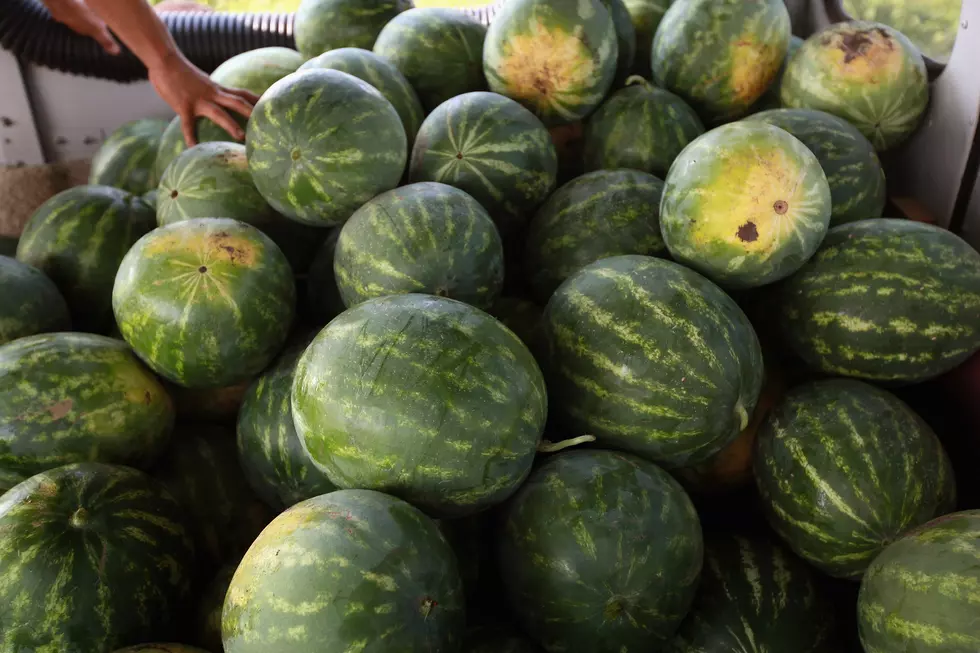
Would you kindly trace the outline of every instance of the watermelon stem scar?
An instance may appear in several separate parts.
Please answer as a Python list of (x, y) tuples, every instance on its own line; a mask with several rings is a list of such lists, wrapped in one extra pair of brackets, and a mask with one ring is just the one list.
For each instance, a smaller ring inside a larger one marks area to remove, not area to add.
[(426, 596), (422, 601), (420, 611), (423, 617), (428, 618), (434, 608), (438, 606), (438, 602)]
[(553, 453), (582, 443), (595, 441), (595, 436), (591, 435), (583, 435), (578, 437), (554, 443), (544, 439), (538, 446), (538, 451), (544, 453)]
[(89, 516), (87, 510), (83, 507), (79, 507), (72, 515), (70, 519), (70, 523), (73, 528), (83, 528), (88, 525), (88, 518)]

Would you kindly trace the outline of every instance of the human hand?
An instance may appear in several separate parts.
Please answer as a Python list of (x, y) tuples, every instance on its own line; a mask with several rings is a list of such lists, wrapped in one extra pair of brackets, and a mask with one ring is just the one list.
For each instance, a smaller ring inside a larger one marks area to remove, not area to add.
[(73, 31), (81, 35), (93, 38), (110, 54), (117, 55), (121, 52), (121, 47), (111, 34), (106, 23), (81, 0), (41, 0), (51, 14), (53, 19), (65, 25)]
[(244, 139), (244, 131), (226, 109), (232, 110), (247, 118), (251, 115), (252, 108), (259, 98), (247, 90), (226, 88), (217, 84), (203, 72), (191, 64), (180, 52), (176, 51), (149, 70), (149, 79), (157, 92), (174, 110), (180, 118), (184, 137), (189, 148), (197, 143), (195, 128), (197, 117), (206, 117), (224, 129), (237, 140)]

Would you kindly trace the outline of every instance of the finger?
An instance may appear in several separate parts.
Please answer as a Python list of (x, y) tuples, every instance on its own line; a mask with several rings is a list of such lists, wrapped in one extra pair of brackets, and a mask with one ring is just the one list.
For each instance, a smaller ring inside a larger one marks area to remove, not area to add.
[(191, 111), (185, 111), (180, 114), (181, 129), (188, 148), (195, 146), (197, 143), (195, 125), (196, 127), (196, 118)]
[(244, 132), (234, 119), (225, 111), (216, 104), (208, 102), (205, 102), (198, 105), (197, 114), (208, 118), (224, 129), (234, 138), (239, 141), (244, 138)]
[(216, 103), (226, 108), (234, 111), (247, 118), (251, 116), (253, 106), (247, 101), (240, 96), (223, 91), (220, 91), (215, 99)]
[(261, 96), (246, 89), (236, 88), (231, 89), (223, 89), (226, 91), (244, 99), (254, 106), (259, 100)]
[(112, 55), (119, 55), (121, 52), (121, 48), (118, 42), (113, 37), (106, 26), (103, 24), (99, 30), (98, 28), (92, 36), (100, 45), (105, 51)]

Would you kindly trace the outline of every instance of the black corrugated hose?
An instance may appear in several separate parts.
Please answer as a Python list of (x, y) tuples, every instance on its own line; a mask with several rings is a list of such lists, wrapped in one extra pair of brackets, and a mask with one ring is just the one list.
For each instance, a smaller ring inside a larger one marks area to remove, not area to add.
[[(119, 56), (109, 55), (92, 39), (78, 35), (53, 19), (47, 9), (37, 0), (0, 0), (3, 6), (0, 16), (0, 47), (11, 52), (23, 61), (77, 75), (95, 77), (121, 82), (129, 82), (147, 78), (146, 69), (136, 57), (126, 49)], [(181, 50), (196, 66), (209, 73), (224, 61), (237, 54), (261, 47), (280, 46), (294, 48), (293, 13), (246, 13), (162, 12), (161, 16)], [(465, 10), (486, 24), (495, 12), (496, 5)]]

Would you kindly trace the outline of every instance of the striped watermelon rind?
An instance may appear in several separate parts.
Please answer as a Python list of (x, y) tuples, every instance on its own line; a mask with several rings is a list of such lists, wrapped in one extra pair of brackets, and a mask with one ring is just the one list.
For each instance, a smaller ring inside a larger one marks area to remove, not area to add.
[(780, 95), (783, 107), (817, 109), (839, 116), (856, 126), (873, 144), (879, 152), (893, 149), (902, 143), (917, 129), (928, 105), (930, 92), (927, 72), (920, 51), (905, 35), (886, 25), (863, 21), (849, 21), (833, 24), (809, 37), (789, 63), (783, 78)]
[(528, 229), (525, 246), (525, 270), (532, 293), (537, 301), (544, 305), (563, 281), (583, 267), (603, 258), (627, 254), (654, 255), (666, 252), (659, 224), (659, 209), (664, 183), (652, 175), (636, 170), (620, 169), (597, 171), (578, 177), (557, 190), (537, 212)]
[(474, 198), (459, 189), (438, 182), (422, 182), (401, 187), (382, 194), (368, 202), (354, 213), (341, 229), (334, 256), (334, 272), (340, 294), (347, 308), (377, 297), (402, 293), (425, 293), (456, 299), (482, 309), (490, 308), (500, 293), (504, 278), (504, 250), (499, 233), (490, 215)]
[(435, 109), (425, 120), (420, 130), (412, 152), (409, 171), (410, 180), (414, 182), (433, 181), (452, 185), (470, 194), (487, 209), (505, 237), (522, 227), (533, 212), (555, 188), (558, 162), (555, 148), (547, 129), (532, 113), (516, 102), (495, 93), (475, 92), (452, 98)]
[(102, 185), (114, 187), (138, 195), (142, 195), (154, 187), (153, 169), (157, 151), (167, 125), (165, 121), (154, 119), (141, 119), (126, 123), (112, 133), (93, 156), (88, 183), (92, 185)]
[(302, 501), (277, 517), (259, 536), (236, 570), (225, 600), (222, 619), (225, 653), (265, 653), (281, 645), (283, 633), (290, 633), (291, 647), (330, 651), (354, 651), (371, 641), (377, 649), (447, 653), (458, 649), (464, 630), (463, 589), (454, 554), (433, 520), (404, 501), (372, 490), (341, 490)]
[(718, 124), (743, 116), (763, 94), (774, 80), (787, 53), (791, 34), (790, 16), (783, 0), (759, 0), (752, 2), (741, 0), (675, 0), (665, 14), (657, 30), (652, 47), (651, 65), (654, 83), (680, 96), (691, 105), (707, 124)]
[(780, 96), (783, 77), (787, 66), (791, 58), (799, 49), (803, 43), (803, 39), (795, 35), (791, 35), (788, 49), (776, 77), (763, 95), (753, 106), (750, 113), (781, 108), (781, 103)]
[(901, 534), (955, 507), (956, 487), (951, 462), (939, 439), (922, 419), (894, 395), (863, 382), (849, 379), (835, 379), (812, 382), (793, 389), (780, 401), (758, 433), (753, 462), (754, 477), (771, 525), (797, 554), (831, 576), (858, 580), (874, 558), (886, 545)]
[(872, 144), (853, 125), (842, 119), (825, 112), (807, 109), (775, 109), (754, 114), (743, 120), (761, 121), (783, 129), (802, 142), (817, 158), (827, 178), (832, 200), (830, 226), (853, 221), (881, 217), (886, 203), (886, 180), (881, 162)]
[(546, 650), (617, 651), (655, 650), (673, 635), (692, 604), (702, 569), (703, 551), (701, 527), (693, 503), (674, 479), (654, 464), (627, 454), (600, 450), (563, 452), (547, 458), (515, 495), (502, 518), (497, 553), (507, 598), (525, 631)]
[[(489, 315), (462, 302), (428, 295), (404, 294), (372, 299), (342, 313), (320, 332), (298, 361), (292, 389), (292, 409), (296, 430), (312, 460), (337, 486), (376, 489), (402, 498), (438, 517), (462, 517), (501, 502), (511, 495), (528, 475), (543, 430), (547, 409), (546, 389), (536, 361), (519, 338)], [(325, 383), (338, 389), (330, 393), (321, 392)], [(343, 388), (333, 385), (344, 378)]]
[(294, 29), (297, 48), (305, 58), (310, 59), (330, 50), (349, 47), (371, 48), (385, 25), (402, 12), (414, 6), (411, 0), (302, 0), (296, 12)]
[(25, 226), (17, 247), (17, 259), (38, 269), (53, 281), (68, 304), (74, 330), (98, 333), (107, 332), (112, 322), (111, 295), (114, 279), (123, 257), (140, 237), (152, 230), (155, 224), (153, 211), (138, 197), (112, 187), (85, 185), (62, 191), (48, 200), (33, 213)]
[(694, 110), (678, 96), (639, 77), (631, 77), (625, 87), (614, 92), (587, 121), (584, 133), (582, 156), (585, 170), (628, 168), (644, 171), (662, 178), (666, 175), (673, 161), (689, 143), (704, 133), (704, 126)]
[(490, 90), (514, 99), (528, 108), (549, 127), (574, 122), (587, 116), (600, 104), (612, 86), (616, 73), (619, 50), (614, 22), (601, 0), (512, 0), (501, 7), (488, 30), (484, 50), (483, 65)]
[(367, 49), (346, 47), (328, 51), (304, 63), (298, 70), (318, 68), (338, 70), (352, 75), (374, 86), (393, 106), (400, 116), (410, 147), (413, 142), (425, 116), (425, 112), (417, 94), (403, 74), (386, 59)]
[(51, 280), (34, 267), (7, 256), (0, 255), (0, 288), (3, 294), (3, 300), (0, 304), (0, 346), (18, 338), (37, 334), (70, 330), (71, 319), (67, 303)]
[(977, 563), (977, 552), (980, 547), (980, 510), (968, 510), (944, 515), (912, 531), (888, 546), (874, 561), (864, 575), (858, 599), (858, 618), (860, 637), (864, 649), (870, 653), (923, 650), (939, 653), (965, 653), (980, 649), (980, 615), (976, 608), (976, 587), (980, 586), (980, 567)]
[(133, 642), (152, 641), (168, 637), (179, 623), (182, 606), (189, 596), (194, 568), (194, 549), (184, 524), (182, 508), (157, 481), (129, 467), (81, 462), (34, 475), (0, 497), (0, 586), (5, 594), (0, 604), (0, 648), (3, 652), (80, 653), (110, 651)]
[(676, 158), (666, 178), (660, 212), (660, 223), (665, 243), (674, 260), (689, 266), (726, 288), (741, 289), (762, 286), (785, 278), (800, 268), (817, 250), (827, 231), (831, 214), (831, 194), (827, 179), (816, 156), (800, 141), (782, 129), (763, 123), (747, 121), (732, 123), (716, 128), (697, 138)]
[(280, 249), (258, 229), (244, 223), (224, 218), (199, 218), (160, 227), (138, 241), (122, 261), (112, 293), (113, 308), (122, 337), (154, 371), (173, 383), (190, 388), (214, 388), (233, 385), (253, 378), (269, 364), (284, 344), (295, 313), (296, 291), (292, 270)]
[(764, 362), (758, 338), (746, 315), (721, 289), (696, 272), (672, 262), (646, 256), (626, 255), (603, 259), (577, 271), (554, 292), (545, 310), (544, 328), (548, 344), (548, 386), (555, 419), (570, 434), (594, 434), (599, 445), (628, 451), (671, 468), (701, 463), (732, 442), (747, 425), (761, 390)]
[(65, 464), (88, 461), (123, 464), (146, 468), (154, 462), (169, 444), (174, 420), (174, 406), (164, 388), (121, 341), (93, 334), (61, 332), (24, 337), (0, 347), (0, 463), (0, 475), (19, 481), (33, 474)]
[(370, 84), (339, 70), (309, 69), (291, 74), (271, 86), (256, 105), (248, 124), (246, 144), (249, 169), (256, 187), (274, 209), (285, 216), (312, 226), (326, 227), (342, 224), (358, 208), (374, 196), (397, 186), (403, 174), (407, 158), (407, 139), (401, 120), (391, 103)]
[(636, 31), (630, 14), (623, 0), (599, 0), (608, 12), (613, 23), (616, 35), (618, 52), (616, 70), (613, 84), (614, 88), (622, 85), (631, 74), (637, 54)]
[(942, 228), (908, 220), (879, 218), (840, 225), (831, 229), (814, 257), (781, 287), (780, 311), (781, 331), (792, 349), (811, 367), (825, 373), (891, 383), (912, 383), (936, 377), (958, 366), (980, 348), (980, 255), (958, 236)]
[(373, 46), (373, 52), (389, 61), (404, 75), (418, 95), (426, 112), (430, 112), (444, 102), (458, 95), (487, 89), (482, 66), (486, 27), (471, 16), (456, 9), (440, 7), (422, 7), (409, 9), (392, 19), (382, 30)]

